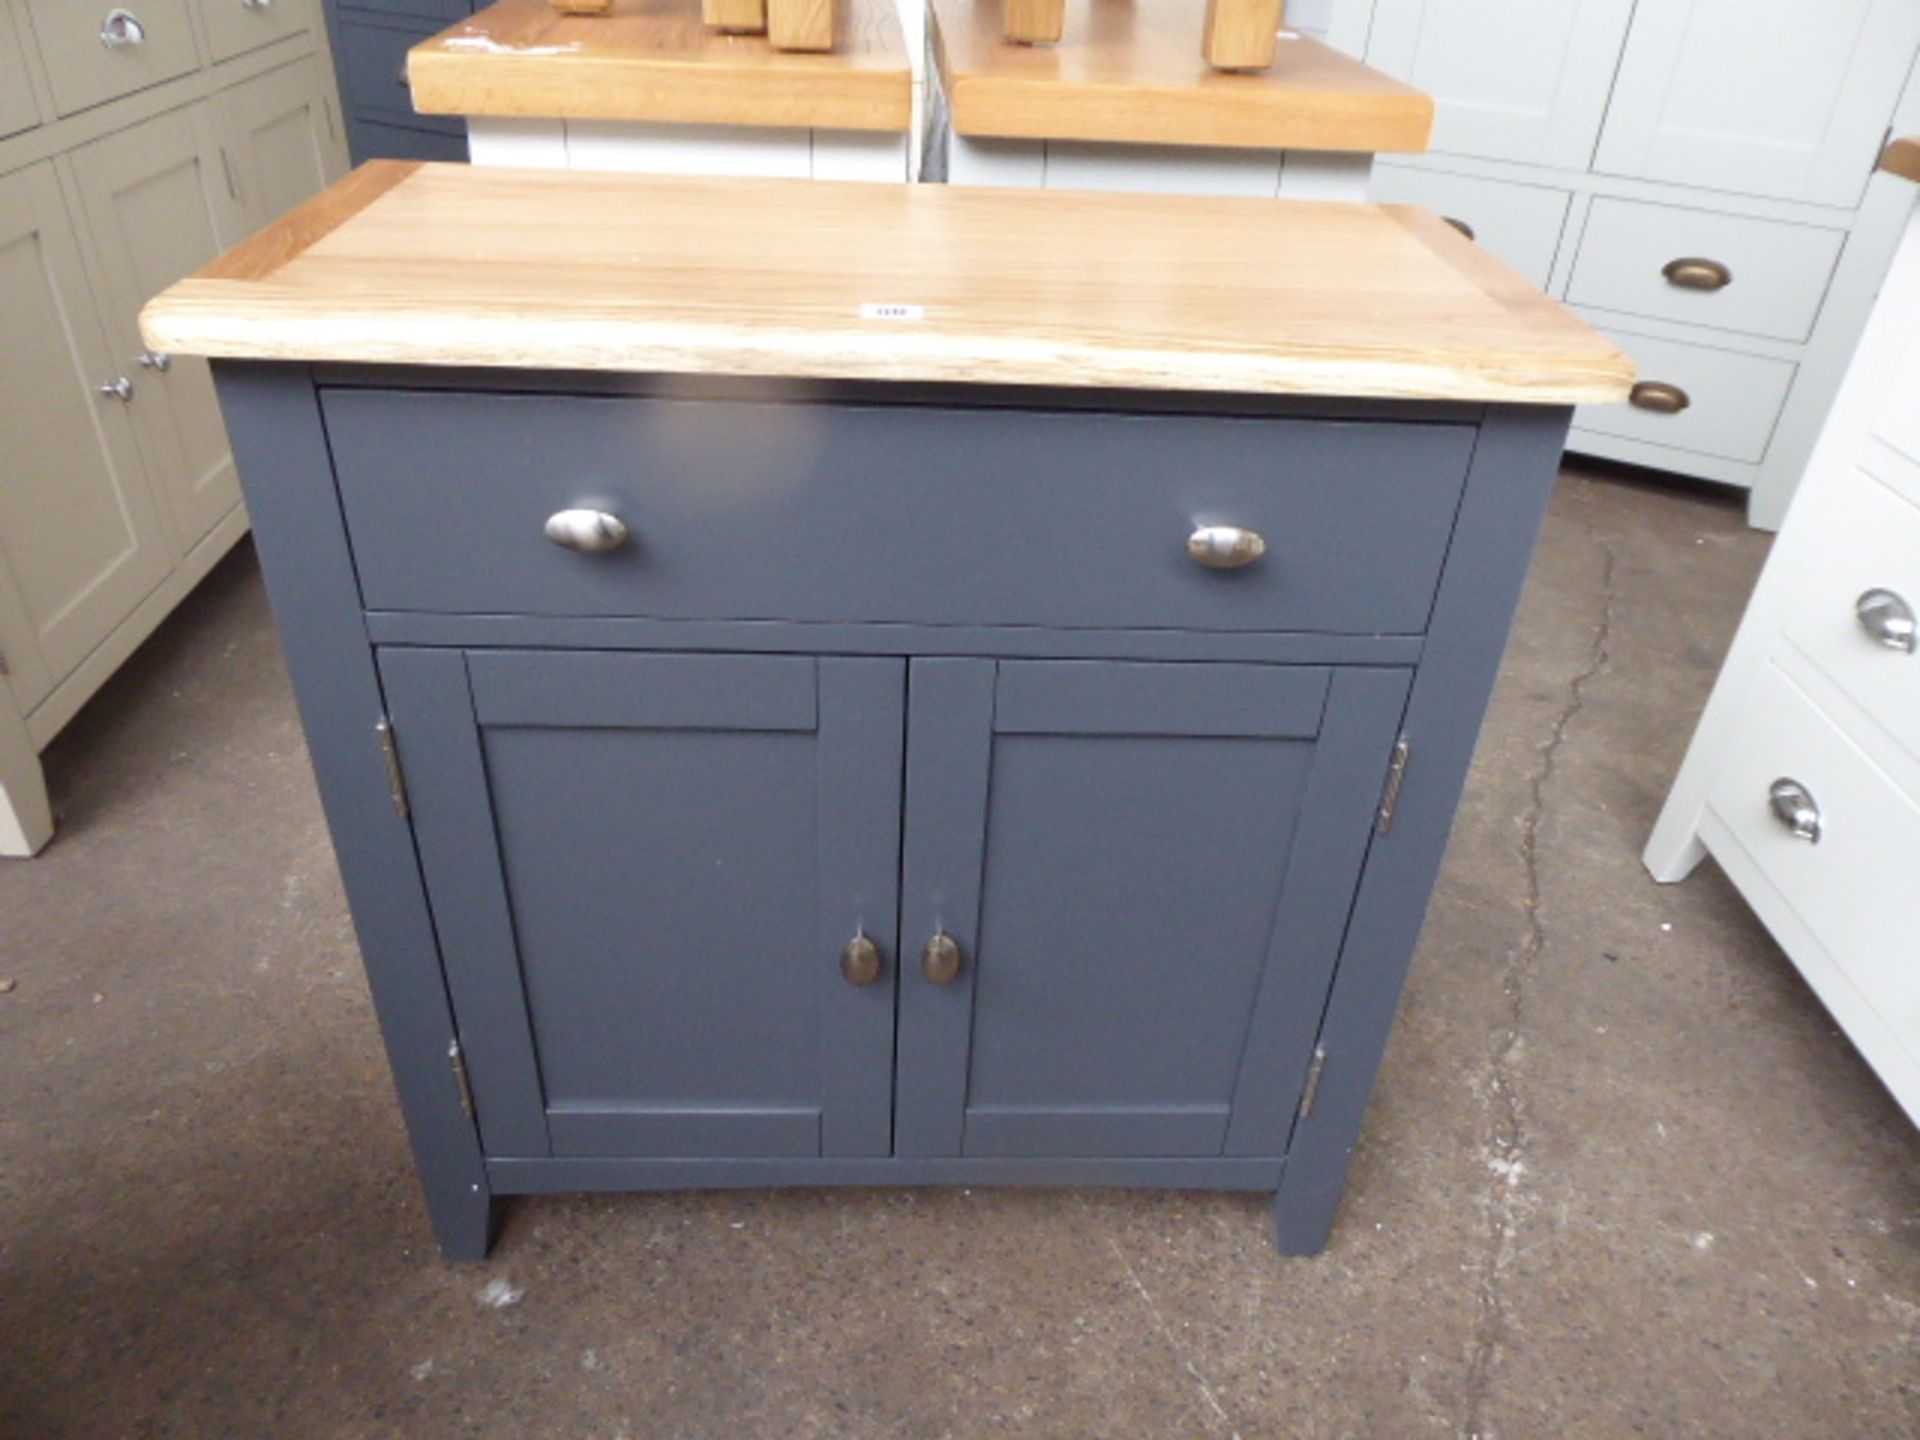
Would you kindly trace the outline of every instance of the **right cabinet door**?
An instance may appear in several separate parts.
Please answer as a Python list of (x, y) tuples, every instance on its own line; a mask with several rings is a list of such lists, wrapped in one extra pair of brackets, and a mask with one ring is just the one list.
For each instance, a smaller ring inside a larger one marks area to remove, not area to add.
[(1406, 670), (1106, 661), (1004, 661), (916, 659), (910, 673), (895, 1145), (899, 1155), (1013, 1157), (1185, 1157), (1284, 1153), (1409, 685)]
[(1815, 6), (1792, 0), (1665, 0), (1637, 8), (1593, 168), (1603, 173), (1838, 206), (1855, 205), (1873, 168), (1893, 107), (1920, 45), (1920, 7), (1911, 0), (1834, 0)]

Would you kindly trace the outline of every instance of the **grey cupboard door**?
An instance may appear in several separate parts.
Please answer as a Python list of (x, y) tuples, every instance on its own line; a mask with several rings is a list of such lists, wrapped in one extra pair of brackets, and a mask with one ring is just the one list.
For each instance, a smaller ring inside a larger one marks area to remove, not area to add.
[(188, 551), (239, 503), (241, 493), (206, 360), (189, 356), (158, 356), (147, 351), (138, 333), (138, 312), (149, 299), (244, 237), (246, 226), (239, 204), (229, 191), (205, 106), (170, 111), (74, 151), (71, 161), (105, 287), (107, 329), (117, 357), (137, 378), (131, 416), (180, 552)]
[[(895, 1153), (936, 1156), (1137, 1156), (1278, 1155), (1284, 1152), (1408, 689), (1408, 671), (1224, 664), (916, 659), (910, 678)], [(958, 946), (960, 971), (944, 984), (922, 965), (923, 946), (941, 934)]]
[(1432, 94), (1437, 104), (1431, 151), (1571, 169), (1588, 167), (1608, 108), (1611, 80), (1634, 8), (1633, 0), (1378, 0), (1365, 58), (1372, 64)]
[[(0, 541), (49, 685), (61, 681), (153, 590), (172, 566), (166, 540), (127, 414), (140, 372), (122, 363), (107, 346), (71, 225), (49, 162), (0, 177), (0, 315), (5, 316), (4, 343), (0, 345)], [(42, 698), (28, 689), (18, 700), (27, 708)]]
[(0, 138), (36, 126), (40, 120), (38, 106), (28, 79), (22, 46), (11, 13), (6, 6), (0, 4)]
[(235, 187), (249, 230), (265, 227), (345, 174), (348, 164), (343, 132), (335, 109), (332, 78), (311, 55), (243, 82), (214, 98), (220, 142), (230, 155), (235, 175)]
[(1887, 122), (1920, 46), (1920, 7), (1911, 0), (1831, 0), (1811, 7), (1795, 0), (1665, 0), (1659, 5), (1640, 5), (1635, 14), (1594, 167), (1598, 172), (1849, 208), (1856, 204), (1877, 160)]
[[(492, 1156), (750, 1156), (885, 1155), (891, 1103), (904, 662), (892, 659), (738, 655), (421, 650), (385, 649), (380, 666), (483, 1142)], [(841, 949), (862, 932), (880, 947), (880, 976), (860, 986), (842, 976)]]

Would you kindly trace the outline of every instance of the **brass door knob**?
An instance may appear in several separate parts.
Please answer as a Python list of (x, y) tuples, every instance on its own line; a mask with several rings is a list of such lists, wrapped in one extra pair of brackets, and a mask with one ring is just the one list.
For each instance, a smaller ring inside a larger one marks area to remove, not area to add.
[(1669, 262), (1662, 268), (1662, 273), (1669, 283), (1676, 287), (1710, 292), (1719, 290), (1731, 283), (1732, 277), (1729, 268), (1715, 260), (1698, 257), (1680, 257)]
[(1641, 381), (1633, 386), (1629, 394), (1629, 403), (1637, 408), (1661, 414), (1677, 414), (1690, 407), (1691, 399), (1687, 392), (1679, 386), (1665, 382)]
[(927, 944), (923, 952), (922, 961), (923, 974), (930, 983), (943, 986), (953, 983), (963, 967), (963, 956), (959, 945), (946, 932), (936, 934)]
[(883, 957), (876, 943), (862, 931), (847, 943), (840, 955), (840, 968), (845, 981), (857, 987), (864, 987), (872, 984), (880, 978), (884, 967)]

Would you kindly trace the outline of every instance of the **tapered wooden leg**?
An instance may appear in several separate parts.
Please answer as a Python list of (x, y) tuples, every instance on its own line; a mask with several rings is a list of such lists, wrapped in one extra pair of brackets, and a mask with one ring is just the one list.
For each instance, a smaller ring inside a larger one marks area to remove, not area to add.
[(1004, 0), (1003, 19), (1004, 37), (1010, 42), (1025, 44), (1050, 44), (1060, 41), (1064, 30), (1065, 0)]
[(766, 0), (702, 0), (702, 20), (708, 28), (731, 33), (762, 33), (768, 29), (768, 10)]
[(4, 687), (0, 685), (0, 856), (30, 857), (47, 843), (53, 831), (52, 817), (39, 758), (20, 715)]
[(827, 51), (833, 48), (835, 36), (835, 0), (767, 0), (767, 28), (770, 40), (776, 49), (795, 51)]
[(1205, 12), (1202, 52), (1209, 65), (1221, 70), (1260, 70), (1271, 66), (1275, 56), (1277, 36), (1284, 14), (1284, 0), (1208, 0)]

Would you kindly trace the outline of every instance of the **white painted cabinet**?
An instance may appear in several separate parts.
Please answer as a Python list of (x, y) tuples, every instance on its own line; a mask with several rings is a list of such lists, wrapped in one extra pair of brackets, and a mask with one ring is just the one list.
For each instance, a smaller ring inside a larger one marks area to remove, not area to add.
[(1593, 167), (1602, 173), (1835, 206), (1857, 205), (1920, 41), (1920, 4), (1909, 0), (1705, 0), (1665, 0), (1636, 10)]
[(1908, 1113), (1920, 1122), (1920, 967), (1914, 960), (1913, 937), (1920, 928), (1920, 894), (1910, 873), (1920, 848), (1920, 659), (1915, 638), (1920, 576), (1920, 212), (1916, 204), (1883, 290), (1644, 855), (1656, 880), (1678, 882), (1708, 853), (1720, 864)]
[(1632, 411), (1577, 415), (1569, 449), (1749, 488), (1751, 522), (1771, 529), (1783, 516), (1892, 252), (1906, 209), (1886, 179), (1869, 179), (1887, 131), (1920, 127), (1920, 0), (1380, 0), (1343, 0), (1330, 34), (1382, 69), (1432, 92), (1438, 108), (1428, 155), (1383, 157), (1373, 172), (1372, 198), (1425, 204), (1473, 229), (1489, 249), (1572, 305), (1636, 357), (1645, 381)]

